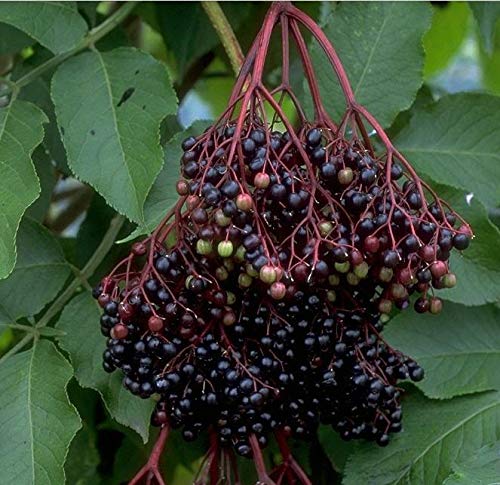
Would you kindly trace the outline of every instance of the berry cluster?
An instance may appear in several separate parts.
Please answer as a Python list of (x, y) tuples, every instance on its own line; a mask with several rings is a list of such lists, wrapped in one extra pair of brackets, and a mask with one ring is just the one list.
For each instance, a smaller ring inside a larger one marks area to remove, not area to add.
[[(380, 334), (394, 306), (404, 310), (413, 298), (416, 312), (440, 313), (442, 304), (435, 292), (455, 285), (456, 277), (449, 269), (450, 251), (467, 249), (473, 234), (467, 224), (419, 178), (409, 163), (398, 153), (374, 118), (356, 102), (342, 70), (339, 76), (349, 107), (338, 127), (324, 113), (298, 22), (308, 27), (330, 56), (336, 55), (313, 22), (289, 3), (273, 5), (239, 75), (228, 108), (219, 121), (197, 137), (190, 137), (182, 142), (181, 179), (177, 182), (178, 202), (150, 237), (133, 245), (131, 252), (97, 287), (94, 294), (103, 310), (101, 330), (108, 340), (103, 363), (105, 371), (121, 370), (124, 385), (132, 394), (157, 400), (151, 423), (164, 429), (179, 428), (187, 442), (195, 439), (205, 430), (212, 436), (211, 464), (219, 451), (253, 457), (262, 483), (273, 483), (269, 477), (295, 474), (302, 484), (310, 483), (285, 446), (289, 437), (309, 439), (321, 423), (331, 425), (344, 439), (363, 438), (387, 446), (390, 433), (401, 431), (400, 380), (422, 380), (423, 368), (385, 343)], [(268, 91), (262, 84), (262, 66), (272, 28), (277, 22), (296, 42), (311, 89), (317, 116), (313, 123), (308, 120), (284, 81), (278, 90)], [(286, 461), (267, 476), (259, 452), (274, 434)], [(296, 124), (286, 117), (275, 93), (290, 96), (297, 109)], [(376, 154), (362, 118), (375, 129), (386, 150)]]

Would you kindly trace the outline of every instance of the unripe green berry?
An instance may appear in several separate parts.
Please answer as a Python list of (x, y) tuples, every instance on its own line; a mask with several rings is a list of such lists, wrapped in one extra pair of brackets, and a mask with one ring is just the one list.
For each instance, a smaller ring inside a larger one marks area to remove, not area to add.
[(360, 280), (361, 279), (352, 272), (348, 272), (346, 277), (348, 284), (354, 286), (358, 284), (359, 284)]
[(331, 274), (328, 278), (328, 281), (331, 286), (335, 286), (339, 285), (340, 281), (340, 280), (339, 276), (335, 274)]
[(244, 246), (240, 245), (237, 249), (235, 255), (235, 260), (240, 263), (244, 261), (245, 259), (246, 250)]
[(231, 218), (226, 216), (222, 210), (221, 209), (217, 209), (214, 216), (216, 224), (220, 226), (220, 227), (224, 227), (228, 226), (231, 222)]
[(202, 239), (199, 239), (196, 244), (196, 250), (198, 254), (203, 255), (208, 255), (212, 253), (213, 247), (211, 242), (210, 241), (206, 241)]
[(259, 276), (261, 281), (265, 283), (270, 285), (275, 282), (277, 278), (277, 274), (275, 269), (273, 266), (269, 265), (265, 265), (260, 269)]
[(389, 314), (392, 310), (392, 303), (390, 300), (386, 299), (382, 299), (379, 301), (378, 308), (381, 314)]
[(333, 290), (329, 290), (327, 293), (327, 297), (328, 301), (332, 303), (336, 301), (337, 296), (335, 291)]
[(347, 167), (347, 168), (340, 170), (338, 174), (338, 179), (341, 185), (348, 185), (353, 181), (354, 175), (354, 174), (351, 168)]
[(387, 323), (390, 319), (390, 316), (386, 314), (381, 314), (380, 319), (380, 320), (383, 324)]
[(334, 265), (335, 269), (340, 273), (346, 273), (349, 271), (350, 267), (350, 263), (347, 261), (343, 263), (336, 262)]
[(236, 297), (234, 293), (229, 291), (227, 291), (227, 304), (230, 305), (234, 304), (236, 300)]
[(234, 269), (234, 262), (232, 258), (225, 258), (223, 262), (224, 267), (230, 272), (232, 272)]
[(215, 272), (216, 278), (220, 281), (224, 281), (228, 278), (229, 274), (226, 268), (222, 266), (217, 268), (216, 268)]
[(407, 296), (407, 292), (405, 288), (402, 284), (398, 283), (393, 283), (390, 288), (390, 293), (395, 299), (400, 300), (406, 297)]
[(251, 286), (253, 278), (246, 273), (241, 273), (238, 277), (238, 282), (239, 286), (243, 288), (247, 288)]
[(185, 281), (185, 285), (186, 289), (189, 289), (191, 281), (193, 280), (193, 276), (191, 275), (189, 275), (186, 279)]
[(250, 264), (247, 264), (245, 268), (248, 275), (252, 277), (256, 277), (259, 276), (259, 272)]
[(358, 278), (362, 279), (367, 277), (369, 270), (369, 266), (367, 262), (363, 262), (354, 267), (354, 273)]
[(429, 312), (432, 314), (438, 314), (441, 312), (442, 308), (442, 300), (436, 297), (431, 297), (430, 300), (430, 305)]
[(392, 279), (394, 274), (392, 269), (391, 268), (383, 267), (380, 269), (379, 276), (379, 280), (383, 282), (388, 282)]
[(323, 236), (327, 236), (333, 229), (333, 225), (331, 222), (325, 221), (323, 222), (321, 222), (318, 227), (321, 235)]
[(447, 288), (452, 288), (456, 286), (457, 280), (456, 275), (453, 273), (448, 273), (442, 277), (442, 282), (444, 287)]
[(218, 243), (217, 249), (218, 253), (221, 257), (226, 258), (230, 257), (233, 253), (234, 247), (232, 242), (230, 241), (222, 241)]

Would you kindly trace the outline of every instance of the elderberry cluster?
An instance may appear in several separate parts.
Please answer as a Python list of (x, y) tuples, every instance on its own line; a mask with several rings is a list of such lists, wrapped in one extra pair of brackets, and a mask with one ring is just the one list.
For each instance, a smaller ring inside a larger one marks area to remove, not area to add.
[(204, 134), (184, 140), (181, 167), (183, 178), (176, 183), (180, 198), (171, 220), (162, 223), (149, 239), (134, 245), (129, 256), (94, 290), (103, 311), (101, 330), (108, 339), (103, 368), (110, 373), (119, 368), (124, 376), (123, 385), (135, 395), (158, 400), (151, 423), (180, 428), (185, 439), (194, 441), (203, 430), (215, 431), (221, 444), (230, 446), (243, 456), (252, 456), (250, 437), (254, 435), (262, 448), (276, 431), (298, 438), (311, 438), (320, 423), (332, 425), (344, 439), (364, 438), (386, 446), (390, 433), (401, 431), (400, 379), (422, 380), (424, 372), (414, 361), (386, 344), (380, 334), (393, 305), (405, 309), (414, 293), (416, 311), (438, 313), (442, 303), (433, 292), (456, 283), (447, 265), (451, 249), (466, 250), (472, 236), (469, 227), (442, 201), (426, 189), (413, 173), (384, 156), (378, 158), (358, 140), (347, 140), (326, 127), (305, 125), (294, 132), (271, 131), (258, 117), (248, 115), (242, 128), (231, 122), (209, 128)]

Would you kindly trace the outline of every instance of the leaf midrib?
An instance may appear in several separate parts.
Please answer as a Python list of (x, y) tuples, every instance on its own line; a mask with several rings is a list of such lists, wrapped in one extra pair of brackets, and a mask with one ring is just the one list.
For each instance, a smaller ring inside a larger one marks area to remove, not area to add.
[(386, 16), (384, 18), (376, 39), (373, 44), (366, 63), (363, 69), (363, 71), (358, 81), (354, 90), (354, 94), (357, 95), (360, 87), (365, 77), (368, 70), (368, 66), (370, 65), (376, 49), (379, 43), (382, 36), (382, 33), (385, 28), (387, 22), (394, 5), (392, 4), (387, 8), (389, 9)]
[(452, 150), (429, 148), (406, 148), (403, 146), (398, 145), (398, 147), (401, 151), (408, 152), (435, 153), (439, 154), (456, 155), (461, 155), (480, 156), (496, 158), (500, 159), (500, 154), (492, 152), (480, 152), (476, 151), (456, 150)]
[(460, 421), (454, 426), (450, 428), (445, 432), (428, 445), (417, 457), (410, 462), (410, 464), (397, 479), (398, 480), (392, 483), (401, 483), (401, 481), (414, 467), (431, 449), (439, 443), (443, 441), (449, 435), (465, 425), (470, 420), (475, 418), (479, 415), (488, 410), (496, 406), (500, 405), (500, 401), (494, 401), (493, 403), (489, 403), (488, 405), (481, 408)]
[(132, 177), (125, 152), (122, 142), (121, 135), (118, 129), (118, 117), (113, 102), (113, 94), (111, 88), (111, 84), (104, 61), (102, 54), (99, 52), (95, 52), (98, 58), (104, 74), (106, 87), (110, 101), (110, 105), (114, 121), (113, 126), (120, 148), (120, 153), (123, 164), (126, 168), (126, 172), (135, 196), (136, 208), (139, 212), (139, 220), (143, 220), (143, 216), (137, 190)]

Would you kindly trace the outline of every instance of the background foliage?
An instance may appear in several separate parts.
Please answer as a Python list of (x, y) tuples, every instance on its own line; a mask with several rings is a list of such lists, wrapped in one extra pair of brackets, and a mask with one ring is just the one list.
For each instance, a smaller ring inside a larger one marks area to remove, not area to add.
[[(130, 396), (122, 387), (119, 376), (105, 374), (100, 363), (104, 340), (99, 334), (98, 309), (89, 291), (134, 238), (151, 230), (175, 199), (174, 183), (178, 175), (179, 143), (187, 133), (198, 133), (222, 111), (235, 78), (219, 39), (200, 3), (4, 2), (0, 4), (0, 465), (2, 484), (116, 484), (128, 479), (144, 460), (151, 445), (149, 422), (152, 403)], [(491, 2), (349, 3), (297, 2), (320, 22), (339, 53), (358, 97), (390, 131), (397, 145), (426, 179), (468, 219), (477, 234), (470, 250), (453, 260), (459, 286), (441, 293), (448, 301), (440, 317), (418, 316), (409, 312), (394, 317), (385, 333), (389, 342), (415, 358), (426, 368), (427, 378), (416, 386), (406, 385), (404, 431), (384, 450), (367, 443), (345, 443), (326, 427), (311, 446), (297, 445), (296, 453), (317, 484), (434, 484), (459, 485), (500, 483), (500, 241), (500, 4)], [(171, 485), (189, 484), (203, 454), (205, 443), (183, 446), (176, 435), (167, 449), (165, 473)], [(268, 3), (227, 3), (221, 4), (245, 52), (260, 25)], [(339, 93), (316, 45), (311, 45), (322, 92), (332, 116), (340, 114)], [(308, 105), (296, 59), (292, 59), (294, 87)], [(268, 62), (270, 81), (275, 78), (280, 52), (274, 49)], [(250, 470), (243, 483), (253, 483)]]

